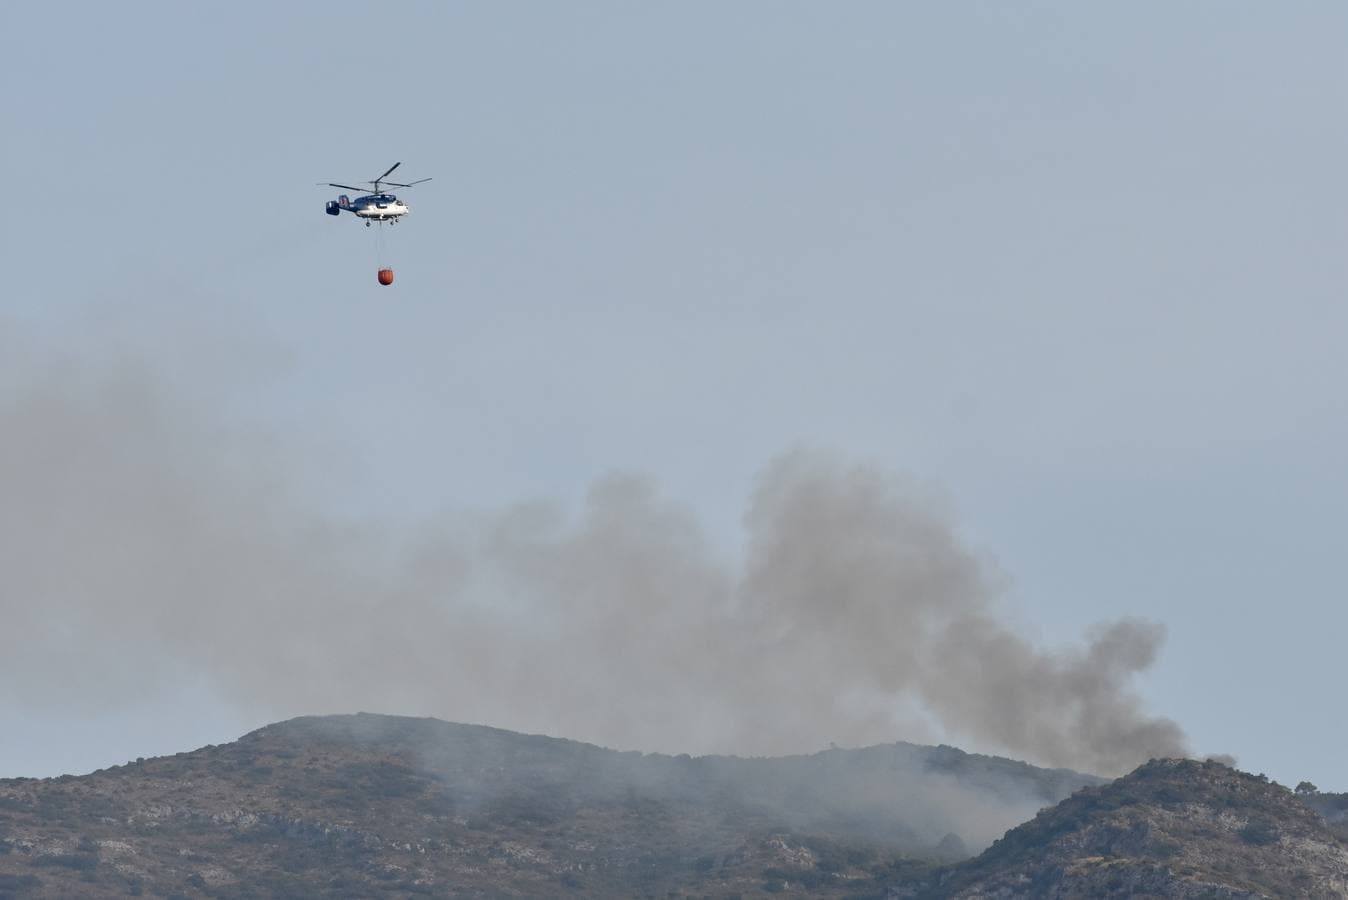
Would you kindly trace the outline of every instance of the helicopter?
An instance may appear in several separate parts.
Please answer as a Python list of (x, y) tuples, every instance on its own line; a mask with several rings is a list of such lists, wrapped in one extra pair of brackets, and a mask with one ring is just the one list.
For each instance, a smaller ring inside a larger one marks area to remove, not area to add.
[(400, 166), (402, 162), (397, 162), (377, 178), (365, 183), (373, 186), (373, 190), (328, 182), (326, 185), (361, 193), (353, 200), (343, 193), (336, 201), (327, 201), (325, 212), (335, 217), (345, 210), (364, 220), (368, 228), (374, 221), (396, 223), (397, 219), (409, 213), (411, 208), (395, 196), (384, 191), (383, 186), (405, 188), (431, 180), (430, 178), (422, 179), (405, 184), (386, 181), (388, 175)]

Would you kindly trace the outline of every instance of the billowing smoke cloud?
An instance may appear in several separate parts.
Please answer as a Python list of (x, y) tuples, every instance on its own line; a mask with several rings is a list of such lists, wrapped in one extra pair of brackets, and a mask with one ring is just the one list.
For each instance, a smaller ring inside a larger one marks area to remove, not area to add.
[(1145, 715), (1129, 681), (1151, 664), (1164, 635), (1160, 625), (1126, 620), (1103, 626), (1084, 645), (1053, 654), (1034, 647), (996, 615), (997, 575), (962, 543), (941, 507), (885, 472), (818, 454), (791, 452), (768, 465), (747, 504), (744, 558), (716, 551), (691, 514), (640, 478), (612, 477), (596, 483), (579, 513), (536, 502), (486, 514), (453, 516), (411, 535), (372, 534), (313, 512), (286, 491), (286, 467), (249, 444), (229, 441), (153, 377), (134, 368), (0, 373), (0, 691), (35, 704), (112, 704), (189, 673), (205, 675), (223, 695), (251, 710), (283, 715), (361, 710), (431, 715), (648, 750), (766, 754), (929, 737), (917, 722), (934, 722), (943, 736), (1046, 763), (1113, 775), (1151, 756), (1186, 754), (1184, 735), (1174, 722)]

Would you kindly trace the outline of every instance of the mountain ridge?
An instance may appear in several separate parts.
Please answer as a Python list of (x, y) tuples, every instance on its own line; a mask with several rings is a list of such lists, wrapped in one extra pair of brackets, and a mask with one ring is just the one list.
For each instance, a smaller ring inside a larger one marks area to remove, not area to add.
[(1115, 781), (944, 747), (901, 743), (786, 757), (694, 757), (612, 750), (576, 741), (436, 720), (362, 714), (294, 718), (259, 728), (231, 742), (74, 776), (0, 780), (0, 898), (71, 897), (677, 896), (998, 897), (1172, 896), (1271, 897), (1290, 885), (1305, 896), (1348, 897), (1348, 845), (1314, 806), (1338, 811), (1338, 794), (1303, 797), (1267, 780), (1212, 763), (1159, 759)]
[(693, 757), (611, 750), (580, 742), (475, 725), (365, 714), (301, 717), (255, 729), (236, 741), (74, 776), (0, 781), (0, 866), (17, 895), (54, 896), (71, 887), (123, 897), (129, 890), (208, 896), (358, 895), (425, 890), (534, 896), (559, 892), (633, 897), (694, 886), (725, 894), (760, 892), (774, 880), (836, 895), (863, 886), (881, 892), (896, 872), (911, 874), (969, 854), (1034, 811), (1099, 778), (959, 750), (903, 743), (786, 757)]
[(1047, 897), (1133, 896), (1195, 897), (1348, 897), (1348, 844), (1332, 829), (1325, 816), (1287, 788), (1263, 776), (1240, 772), (1217, 761), (1153, 760), (1109, 784), (1086, 787), (1006, 834), (977, 858), (955, 866), (939, 879), (939, 896), (966, 898), (1028, 894)]

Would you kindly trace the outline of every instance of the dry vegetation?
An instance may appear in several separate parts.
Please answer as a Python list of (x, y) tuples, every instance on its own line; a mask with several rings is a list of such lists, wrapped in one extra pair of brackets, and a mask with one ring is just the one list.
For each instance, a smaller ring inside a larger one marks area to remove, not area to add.
[[(0, 897), (254, 897), (499, 896), (744, 897), (774, 894), (847, 897), (1112, 896), (1348, 896), (1348, 848), (1324, 817), (1341, 813), (1340, 795), (1299, 793), (1214, 763), (1155, 761), (1114, 782), (954, 750), (901, 744), (774, 759), (698, 758), (622, 753), (569, 741), (427, 720), (362, 715), (299, 719), (261, 729), (231, 744), (120, 766), (79, 777), (0, 780)], [(983, 803), (973, 813), (1006, 815), (1019, 802), (1042, 808), (1076, 790), (1075, 795), (1017, 827), (974, 860), (941, 804)]]
[(1348, 897), (1348, 845), (1302, 797), (1260, 775), (1245, 774), (1216, 762), (1155, 760), (1109, 785), (1088, 788), (1010, 832), (979, 857), (941, 875), (939, 896), (977, 897), (1017, 895), (1052, 897), (1136, 896), (1195, 897)]
[(883, 896), (889, 884), (922, 876), (937, 862), (966, 857), (965, 842), (938, 807), (952, 790), (980, 799), (988, 815), (1025, 817), (1015, 810), (1048, 805), (1092, 778), (957, 751), (901, 744), (851, 751), (833, 750), (807, 757), (752, 759), (627, 754), (569, 741), (429, 720), (362, 715), (299, 719), (262, 729), (233, 743), (107, 769), (86, 776), (0, 782), (0, 896), (208, 896), (212, 897), (474, 895), (678, 896), (789, 893)]

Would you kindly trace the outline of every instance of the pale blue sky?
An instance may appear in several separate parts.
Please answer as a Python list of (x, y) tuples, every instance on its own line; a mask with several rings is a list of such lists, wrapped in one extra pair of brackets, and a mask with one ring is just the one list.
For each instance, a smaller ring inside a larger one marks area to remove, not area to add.
[[(593, 478), (615, 469), (648, 473), (730, 543), (753, 477), (772, 455), (796, 443), (838, 449), (931, 483), (949, 498), (966, 535), (1007, 573), (1009, 613), (1044, 644), (1075, 642), (1091, 623), (1133, 614), (1165, 622), (1170, 640), (1142, 687), (1152, 710), (1181, 721), (1199, 750), (1237, 754), (1244, 769), (1348, 790), (1339, 750), (1348, 740), (1341, 687), (1348, 501), (1345, 377), (1348, 115), (1348, 8), (1339, 3), (894, 3), (239, 4), (54, 4), (10, 6), (0, 33), (1, 162), (9, 188), (0, 244), (8, 275), (0, 326), (39, 353), (134, 354), (177, 381), (184, 397), (309, 459), (301, 488), (338, 513), (411, 524), (446, 507), (494, 506), (533, 496), (576, 498)], [(186, 700), (188, 688), (144, 704), (127, 724), (78, 709), (33, 712), (0, 690), (0, 776), (78, 770), (235, 737), (249, 714)], [(386, 237), (396, 286), (376, 286), (374, 241), (365, 228), (321, 214), (332, 193), (314, 182), (370, 179), (398, 159), (402, 178), (435, 177), (407, 194), (414, 214)]]

